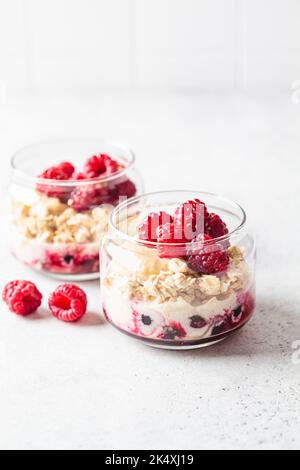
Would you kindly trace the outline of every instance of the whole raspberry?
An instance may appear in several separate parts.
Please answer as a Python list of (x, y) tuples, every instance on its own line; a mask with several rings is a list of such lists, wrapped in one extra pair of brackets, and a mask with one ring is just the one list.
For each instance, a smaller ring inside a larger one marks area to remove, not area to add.
[(118, 172), (119, 166), (117, 162), (107, 155), (103, 154), (98, 155), (94, 155), (88, 159), (84, 166), (83, 172), (87, 178), (97, 178), (101, 176), (108, 176)]
[(195, 245), (188, 251), (188, 255), (186, 259), (188, 267), (192, 270), (198, 273), (207, 275), (220, 273), (221, 272), (226, 271), (229, 265), (229, 257), (228, 252), (224, 250), (222, 246), (213, 242), (211, 237), (208, 235), (200, 235), (192, 241), (192, 245)]
[(41, 304), (42, 300), (42, 294), (38, 290), (36, 286), (32, 282), (26, 281), (17, 281), (19, 280), (10, 282), (6, 285), (3, 291), (2, 296), (3, 301), (7, 304), (11, 312), (21, 316), (26, 316), (36, 311)]
[(213, 239), (221, 237), (228, 234), (229, 233), (228, 229), (226, 225), (218, 215), (213, 213), (211, 213), (206, 217), (205, 224), (205, 233), (207, 233)]
[(49, 307), (53, 315), (58, 319), (65, 322), (75, 322), (79, 320), (86, 313), (87, 307), (87, 298), (85, 293), (82, 289), (75, 285), (69, 284), (63, 284), (58, 287), (49, 297)]
[(135, 196), (137, 191), (136, 187), (134, 183), (127, 179), (121, 183), (117, 184), (109, 189), (110, 200), (109, 202), (114, 205), (118, 204), (120, 197), (125, 198), (123, 197), (131, 198)]
[(172, 224), (173, 220), (172, 216), (163, 211), (157, 213), (150, 213), (139, 226), (138, 229), (139, 239), (148, 241), (155, 242), (157, 241), (157, 229), (161, 226), (167, 223)]
[(106, 169), (104, 155), (94, 155), (87, 160), (84, 166), (83, 172), (86, 176), (88, 178), (96, 178), (105, 173)]
[[(176, 232), (176, 229), (173, 223), (168, 223), (161, 226), (157, 228), (157, 233), (158, 251), (160, 258), (180, 258), (186, 256), (186, 246), (182, 246), (188, 242), (184, 237), (183, 239), (181, 234)], [(181, 244), (178, 246), (173, 244)]]
[(127, 180), (125, 181), (124, 181), (118, 185), (117, 184), (116, 190), (118, 194), (119, 197), (123, 197), (125, 196), (128, 198), (135, 196), (137, 190), (135, 185), (132, 181), (128, 180)]
[(203, 202), (198, 199), (196, 199), (187, 202), (177, 208), (174, 215), (174, 222), (177, 227), (177, 230), (180, 230), (185, 239), (191, 240), (201, 233), (204, 233), (205, 222), (208, 212), (206, 206)]
[(71, 163), (67, 162), (63, 162), (59, 164), (59, 165), (51, 167), (45, 170), (39, 177), (44, 179), (57, 180), (66, 180), (70, 179), (75, 171), (74, 167)]
[[(71, 179), (75, 171), (74, 167), (71, 163), (67, 162), (63, 162), (56, 166), (51, 167), (45, 170), (39, 177), (40, 178), (48, 180), (65, 181)], [(69, 188), (59, 186), (43, 184), (38, 184), (36, 189), (41, 193), (46, 195), (47, 197), (51, 197), (58, 198), (62, 201), (66, 201), (68, 197), (70, 192)]]
[(63, 162), (58, 165), (58, 168), (61, 173), (61, 174), (65, 176), (65, 179), (70, 179), (75, 171), (75, 169), (73, 165), (69, 162)]
[(81, 212), (89, 210), (95, 207), (105, 203), (109, 203), (110, 199), (108, 194), (107, 189), (101, 186), (91, 184), (86, 186), (80, 187), (75, 188), (71, 194), (68, 203), (68, 205), (77, 211)]

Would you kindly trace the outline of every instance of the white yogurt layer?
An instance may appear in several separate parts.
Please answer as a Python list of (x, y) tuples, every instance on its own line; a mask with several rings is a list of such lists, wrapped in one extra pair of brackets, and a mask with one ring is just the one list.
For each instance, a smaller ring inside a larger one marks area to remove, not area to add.
[[(213, 320), (219, 316), (223, 316), (239, 307), (238, 294), (233, 292), (225, 299), (221, 300), (216, 298), (212, 298), (205, 303), (197, 306), (192, 305), (181, 298), (176, 301), (165, 302), (160, 304), (156, 302), (131, 302), (124, 294), (120, 293), (120, 289), (114, 288), (104, 289), (103, 301), (107, 315), (110, 321), (120, 328), (132, 333), (141, 334), (148, 337), (157, 338), (164, 326), (171, 324), (173, 322), (179, 323), (183, 327), (187, 334), (185, 340), (210, 336), (213, 325)], [(140, 315), (149, 316), (152, 320), (152, 331), (148, 334), (146, 328), (143, 329), (143, 325), (139, 325), (139, 331), (136, 330), (136, 325), (133, 313), (135, 311)], [(191, 319), (194, 317), (200, 317), (208, 323), (202, 328), (195, 328), (191, 327)]]

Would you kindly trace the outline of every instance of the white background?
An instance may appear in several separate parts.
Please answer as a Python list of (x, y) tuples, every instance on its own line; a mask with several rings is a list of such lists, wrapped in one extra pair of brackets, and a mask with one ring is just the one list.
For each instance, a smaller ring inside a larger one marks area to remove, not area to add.
[(279, 90), (286, 89), (300, 74), (300, 4), (297, 0), (0, 0), (0, 79), (6, 81), (8, 88), (48, 93), (54, 90), (84, 90), (156, 88), (161, 89), (213, 89), (244, 90), (260, 87)]
[[(300, 448), (300, 365), (294, 355), (293, 344), (300, 339), (300, 257), (299, 253), (300, 209), (299, 187), (300, 111), (298, 93), (292, 92), (292, 84), (300, 78), (300, 2), (296, 0), (31, 0), (0, 0), (0, 77), (3, 81), (0, 106), (1, 221), (0, 244), (1, 288), (10, 279), (27, 278), (35, 281), (44, 295), (43, 307), (37, 315), (24, 320), (9, 314), (2, 303), (0, 309), (0, 449), (117, 449), (154, 448), (245, 449)], [(11, 257), (4, 228), (10, 156), (20, 147), (37, 140), (65, 136), (108, 138), (130, 144), (136, 152), (138, 166), (144, 177), (147, 190), (178, 189), (196, 189), (218, 192), (243, 204), (258, 241), (257, 306), (255, 317), (240, 334), (206, 351), (181, 353), (152, 350), (121, 335), (104, 322), (98, 282), (84, 285), (89, 298), (89, 313), (78, 325), (66, 325), (51, 318), (47, 308), (47, 296), (57, 286), (57, 282), (30, 272)]]

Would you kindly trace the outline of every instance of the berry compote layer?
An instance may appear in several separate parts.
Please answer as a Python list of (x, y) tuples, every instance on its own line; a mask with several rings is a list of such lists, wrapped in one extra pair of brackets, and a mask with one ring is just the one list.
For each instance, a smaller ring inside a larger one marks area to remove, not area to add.
[(119, 202), (119, 198), (132, 197), (136, 194), (136, 186), (124, 174), (124, 166), (120, 164), (107, 155), (101, 154), (93, 156), (87, 160), (80, 172), (69, 162), (65, 162), (47, 169), (40, 175), (34, 188), (23, 187), (15, 185), (11, 188), (12, 198), (13, 229), (12, 236), (12, 249), (14, 254), (20, 261), (33, 268), (56, 275), (76, 276), (81, 275), (99, 274), (99, 246), (106, 232), (110, 213)]
[[(173, 213), (149, 213), (144, 220), (133, 223), (136, 239), (145, 243), (133, 249), (130, 243), (115, 244), (112, 240), (106, 248), (109, 260), (107, 265), (102, 287), (103, 307), (107, 319), (120, 330), (152, 343), (180, 346), (212, 342), (223, 338), (246, 323), (254, 312), (255, 300), (253, 271), (246, 259), (245, 253), (242, 247), (231, 245), (227, 238), (228, 230), (226, 225), (217, 214), (209, 213), (202, 201), (195, 200), (176, 208)], [(200, 226), (196, 227), (196, 211), (200, 209)]]

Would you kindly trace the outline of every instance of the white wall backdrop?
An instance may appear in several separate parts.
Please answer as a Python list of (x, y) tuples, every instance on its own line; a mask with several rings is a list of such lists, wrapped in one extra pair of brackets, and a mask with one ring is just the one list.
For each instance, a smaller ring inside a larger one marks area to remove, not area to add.
[(300, 0), (0, 0), (0, 80), (10, 89), (31, 90), (39, 92), (54, 90), (65, 90), (138, 89), (218, 89), (245, 90), (258, 87), (274, 89), (290, 89), (292, 82), (300, 77)]

